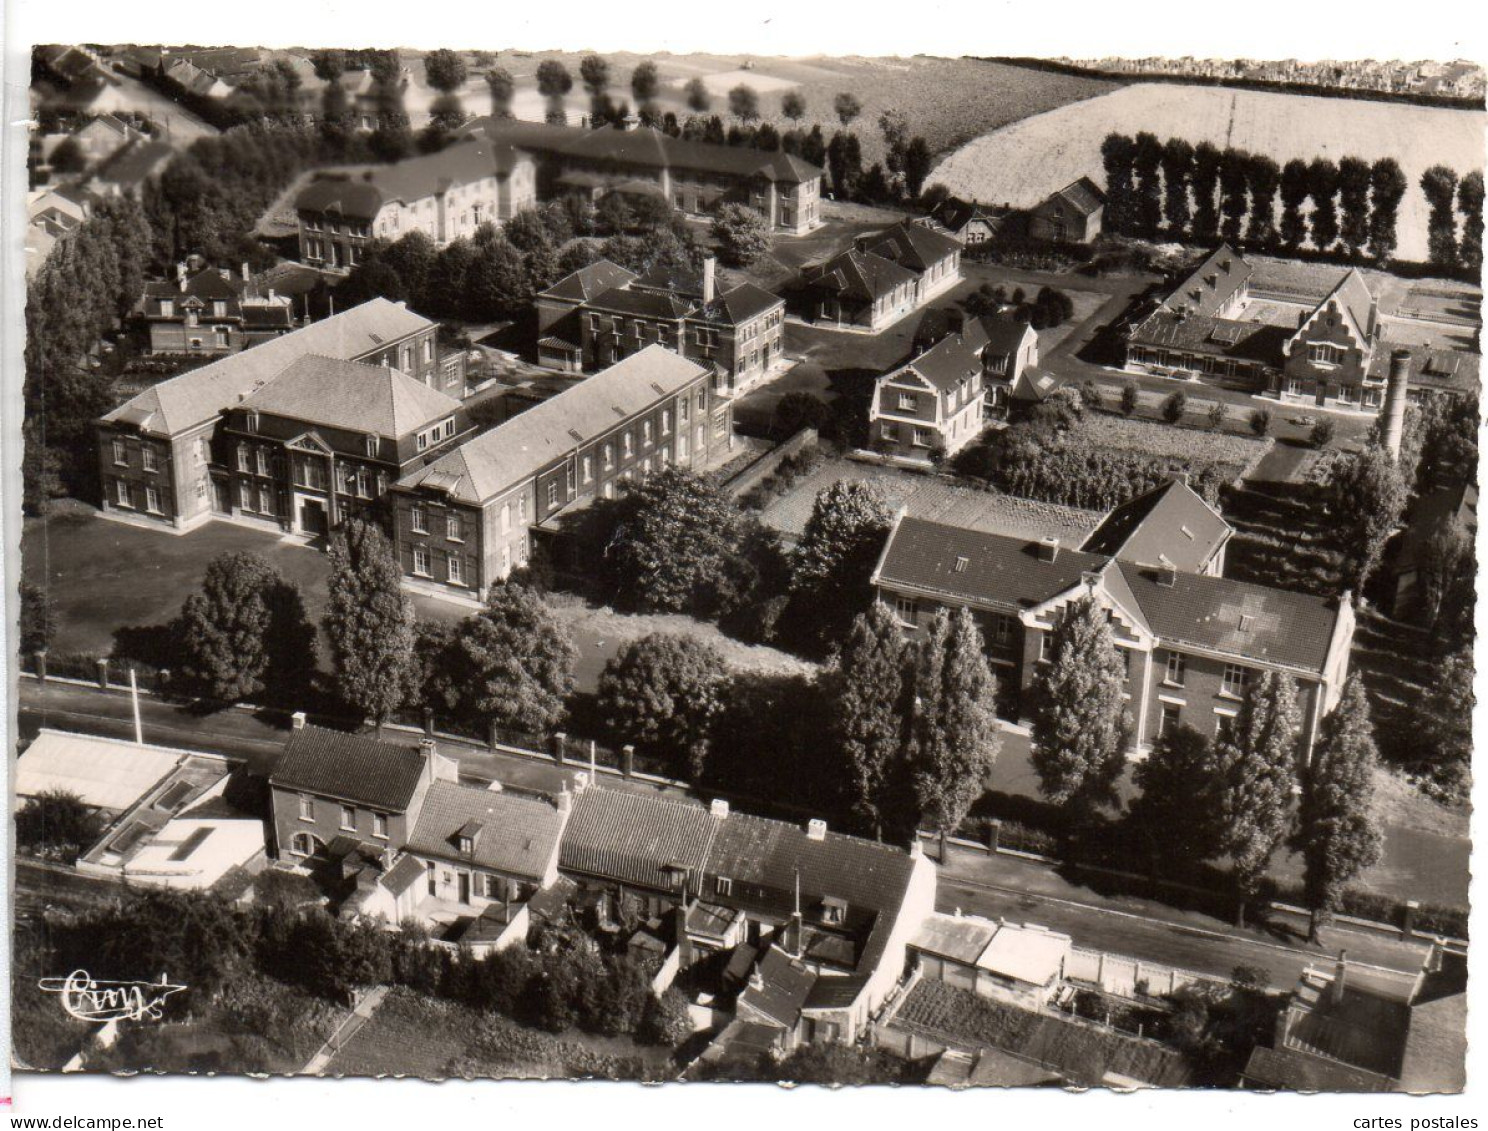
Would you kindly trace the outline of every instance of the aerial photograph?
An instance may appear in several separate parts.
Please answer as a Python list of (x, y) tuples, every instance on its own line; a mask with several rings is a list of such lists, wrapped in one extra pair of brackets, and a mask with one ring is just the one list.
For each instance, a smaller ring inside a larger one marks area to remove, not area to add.
[(1470, 61), (693, 54), (504, 49), (493, 29), (442, 28), (440, 49), (364, 48), (347, 21), (342, 47), (61, 42), (31, 47), (24, 236), (24, 345), (13, 672), (11, 1061), (19, 1087), (30, 1074), (573, 1079), (685, 1083), (769, 1082), (974, 1088), (1452, 1094), (1465, 1089), (1486, 75)]

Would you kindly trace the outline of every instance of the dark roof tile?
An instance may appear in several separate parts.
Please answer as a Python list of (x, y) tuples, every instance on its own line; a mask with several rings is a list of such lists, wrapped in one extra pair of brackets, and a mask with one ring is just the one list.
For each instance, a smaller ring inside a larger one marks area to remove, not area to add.
[(426, 756), (416, 747), (390, 745), (366, 737), (306, 724), (293, 732), (269, 780), (273, 787), (341, 799), (392, 813), (405, 812), (425, 771)]

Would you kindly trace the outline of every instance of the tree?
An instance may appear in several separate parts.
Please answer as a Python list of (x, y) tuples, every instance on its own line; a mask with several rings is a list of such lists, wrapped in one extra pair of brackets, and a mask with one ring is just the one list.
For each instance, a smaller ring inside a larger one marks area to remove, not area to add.
[(918, 198), (931, 169), (933, 157), (928, 144), (922, 136), (915, 136), (906, 144), (903, 157), (903, 172), (906, 194), (912, 198)]
[(1183, 420), (1187, 407), (1187, 395), (1181, 390), (1177, 390), (1164, 399), (1161, 408), (1163, 419), (1170, 424), (1178, 424)]
[(695, 77), (686, 84), (685, 91), (688, 108), (697, 114), (704, 114), (709, 110), (711, 103), (711, 96), (705, 83), (701, 77)]
[(341, 697), (364, 716), (374, 718), (379, 729), (412, 692), (414, 677), (414, 615), (411, 600), (401, 591), (401, 568), (387, 539), (377, 524), (353, 517), (332, 536), (329, 547), (330, 570), (328, 608), (324, 622)]
[(1163, 146), (1161, 162), (1164, 186), (1164, 211), (1168, 233), (1175, 238), (1182, 238), (1187, 234), (1191, 218), (1189, 195), (1189, 181), (1192, 170), (1194, 154), (1193, 145), (1181, 138), (1170, 138)]
[(1467, 799), (1471, 786), (1472, 722), (1475, 705), (1473, 651), (1470, 643), (1445, 657), (1425, 694), (1417, 697), (1412, 716), (1412, 733), (1421, 752), (1419, 763), (1412, 770), (1426, 783), (1430, 792), (1450, 802), (1459, 803)]
[(1242, 235), (1244, 218), (1250, 205), (1248, 196), (1250, 155), (1245, 151), (1227, 147), (1221, 154), (1219, 170), (1220, 206), (1223, 217), (1221, 229), (1224, 238), (1231, 243), (1238, 241)]
[(1481, 170), (1473, 170), (1464, 176), (1458, 184), (1457, 195), (1457, 206), (1463, 217), (1462, 233), (1459, 249), (1460, 264), (1474, 279), (1479, 277), (1482, 265), (1482, 247), (1484, 224), (1484, 178)]
[(630, 83), (632, 94), (638, 106), (643, 108), (652, 105), (659, 91), (660, 83), (658, 69), (654, 61), (644, 60), (635, 66), (632, 71)]
[(856, 193), (861, 173), (861, 151), (859, 141), (855, 134), (839, 130), (833, 137), (827, 148), (827, 160), (834, 192), (839, 199), (851, 199)]
[(1067, 605), (1046, 642), (1048, 658), (1035, 675), (1031, 759), (1045, 797), (1058, 805), (1070, 805), (1081, 817), (1115, 800), (1114, 788), (1123, 770), (1130, 726), (1121, 693), (1126, 680), (1122, 660), (1114, 643), (1104, 608), (1089, 594)]
[(1310, 226), (1311, 240), (1317, 251), (1324, 252), (1331, 250), (1338, 237), (1336, 202), (1339, 185), (1339, 174), (1337, 165), (1327, 158), (1316, 158), (1310, 164), (1308, 170), (1309, 193), (1313, 202)]
[(1369, 196), (1371, 176), (1370, 165), (1355, 157), (1347, 156), (1340, 159), (1338, 164), (1340, 199), (1342, 218), (1340, 230), (1342, 241), (1348, 248), (1350, 255), (1357, 258), (1361, 255), (1369, 240)]
[(746, 204), (731, 202), (722, 205), (715, 214), (711, 227), (712, 235), (717, 242), (720, 257), (727, 266), (746, 267), (756, 262), (769, 253), (772, 245), (772, 237), (768, 221), (757, 211)]
[(65, 175), (82, 172), (87, 166), (87, 158), (79, 142), (72, 136), (66, 136), (52, 151), (49, 162), (54, 172)]
[(890, 607), (876, 601), (854, 619), (850, 632), (822, 679), (822, 694), (828, 706), (833, 756), (839, 764), (845, 802), (861, 828), (880, 838), (886, 827), (895, 833), (909, 833), (912, 815), (905, 804), (910, 790), (904, 761), (909, 711), (906, 645), (902, 626)]
[(1124, 416), (1130, 417), (1135, 414), (1139, 406), (1139, 386), (1133, 381), (1128, 381), (1123, 383), (1120, 396), (1120, 410)]
[(862, 105), (858, 98), (849, 92), (842, 92), (835, 96), (833, 104), (834, 112), (845, 129), (862, 113)]
[(910, 714), (906, 760), (921, 823), (927, 823), (944, 837), (956, 831), (976, 800), (982, 796), (1001, 743), (995, 711), (997, 684), (987, 658), (981, 633), (969, 610), (961, 606), (953, 611), (938, 608), (915, 647), (909, 680)]
[(1112, 132), (1103, 140), (1101, 150), (1107, 187), (1106, 222), (1115, 233), (1128, 234), (1135, 230), (1137, 205), (1133, 180), (1134, 144), (1130, 137)]
[(1268, 434), (1271, 424), (1271, 415), (1269, 409), (1259, 408), (1251, 412), (1248, 419), (1249, 426), (1253, 434), (1262, 438)]
[(1325, 718), (1313, 757), (1305, 774), (1295, 844), (1305, 861), (1304, 892), (1310, 912), (1309, 941), (1317, 943), (1319, 929), (1337, 911), (1347, 884), (1379, 859), (1384, 838), (1372, 811), (1378, 755), (1362, 678), (1356, 673), (1350, 677), (1334, 710)]
[(1149, 238), (1156, 236), (1162, 220), (1162, 189), (1160, 179), (1160, 168), (1163, 151), (1162, 143), (1151, 132), (1141, 131), (1134, 140), (1132, 167), (1136, 182), (1134, 223), (1136, 227), (1136, 234)]
[(307, 682), (293, 680), (295, 674), (313, 671), (315, 651), (314, 630), (306, 624), (299, 592), (261, 555), (239, 552), (220, 555), (208, 564), (200, 591), (188, 596), (176, 625), (183, 676), (209, 698), (236, 702), (276, 686), (302, 695)]
[(1409, 497), (1409, 489), (1396, 462), (1387, 450), (1377, 445), (1370, 445), (1353, 457), (1337, 463), (1330, 486), (1330, 506), (1337, 518), (1341, 539), (1348, 557), (1344, 581), (1354, 593), (1360, 593), (1380, 562), (1386, 542), (1398, 525)]
[(670, 987), (658, 995), (654, 993), (648, 997), (638, 1035), (647, 1044), (674, 1047), (688, 1038), (693, 1032), (687, 998), (676, 987)]
[(1431, 264), (1446, 269), (1456, 268), (1458, 261), (1458, 252), (1454, 203), (1457, 187), (1457, 174), (1444, 165), (1434, 165), (1423, 173), (1420, 184), (1430, 209), (1428, 220), (1428, 253)]
[(448, 142), (448, 134), (462, 126), (468, 119), (459, 96), (454, 94), (440, 94), (431, 103), (429, 124), (425, 131), (424, 138), (438, 138), (438, 145), (428, 145), (429, 151), (436, 151)]
[(535, 593), (519, 585), (506, 582), (492, 587), (484, 610), (462, 622), (449, 646), (450, 669), (457, 675), (449, 706), (465, 718), (541, 735), (555, 727), (564, 714), (566, 697), (571, 693), (577, 652), (567, 631)]
[(686, 634), (653, 633), (624, 646), (604, 668), (597, 689), (596, 710), (615, 739), (664, 758), (674, 774), (696, 781), (703, 770), (714, 721), (721, 711), (729, 673), (721, 653), (710, 643)]
[(78, 855), (92, 846), (103, 833), (104, 823), (99, 813), (74, 794), (61, 790), (48, 790), (29, 799), (15, 814), (16, 844), (23, 849), (60, 857), (65, 863), (72, 864)]
[(885, 163), (889, 171), (896, 175), (902, 173), (904, 155), (909, 139), (909, 128), (907, 116), (900, 110), (885, 110), (880, 115), (878, 123), (880, 131), (884, 139), (886, 156)]
[(599, 55), (589, 54), (581, 58), (579, 67), (581, 81), (592, 100), (598, 100), (606, 94), (611, 81), (609, 63)]
[(1201, 142), (1195, 146), (1191, 185), (1194, 202), (1194, 211), (1192, 229), (1194, 241), (1209, 245), (1217, 240), (1219, 232), (1219, 215), (1216, 198), (1223, 156), (1220, 150), (1210, 142)]
[(1291, 159), (1283, 166), (1279, 185), (1283, 211), (1280, 226), (1280, 239), (1285, 248), (1293, 250), (1300, 246), (1307, 234), (1306, 222), (1301, 210), (1309, 195), (1310, 187), (1308, 163), (1299, 159)]
[(1392, 158), (1382, 158), (1371, 166), (1371, 209), (1369, 223), (1369, 252), (1377, 263), (1386, 263), (1393, 255), (1397, 246), (1397, 220), (1399, 206), (1407, 190), (1408, 183), (1398, 163)]
[(54, 603), (45, 588), (23, 577), (19, 585), (20, 611), (17, 636), (19, 651), (22, 657), (29, 657), (40, 651), (48, 649), (57, 629), (57, 620)]
[(573, 82), (572, 77), (565, 66), (558, 60), (548, 59), (539, 64), (536, 75), (539, 93), (549, 101), (547, 115), (550, 122), (556, 120), (560, 124), (567, 120), (564, 105), (564, 98), (572, 88)]
[(827, 650), (844, 637), (854, 618), (868, 606), (873, 598), (869, 579), (874, 565), (883, 548), (894, 514), (881, 488), (876, 482), (842, 479), (818, 491), (804, 531), (792, 559), (793, 619), (800, 624), (803, 642), (819, 652)]
[(424, 58), (425, 74), (429, 86), (444, 94), (452, 94), (464, 86), (468, 77), (466, 62), (460, 54), (448, 49), (438, 49), (429, 52)]
[(1472, 608), (1475, 598), (1476, 559), (1473, 532), (1458, 514), (1454, 514), (1427, 539), (1420, 565), (1419, 579), (1422, 620), (1427, 627), (1434, 629), (1445, 611), (1462, 607)]
[(462, 308), (466, 317), (473, 321), (489, 321), (517, 315), (530, 304), (533, 289), (525, 257), (505, 236), (498, 235), (476, 249), (464, 275)]
[(1296, 779), (1298, 712), (1295, 687), (1289, 676), (1269, 670), (1250, 674), (1238, 714), (1217, 742), (1217, 758), (1221, 768), (1219, 813), (1224, 831), (1222, 850), (1231, 863), (1238, 896), (1237, 925), (1244, 925), (1245, 905), (1256, 894), (1275, 850), (1287, 836), (1291, 820), (1290, 801)]
[(741, 83), (730, 90), (728, 94), (730, 114), (744, 122), (753, 122), (760, 118), (758, 94), (753, 88)]
[(1325, 448), (1332, 440), (1335, 434), (1336, 426), (1330, 418), (1325, 417), (1318, 420), (1311, 429), (1310, 436), (1310, 441), (1315, 448)]
[(310, 59), (314, 73), (318, 79), (326, 83), (337, 82), (347, 69), (347, 57), (345, 51), (337, 49), (324, 49), (311, 52)]
[(781, 104), (781, 113), (792, 122), (798, 122), (805, 116), (807, 107), (804, 95), (799, 90), (788, 90), (782, 95)]
[(1281, 171), (1276, 162), (1267, 155), (1256, 154), (1249, 157), (1247, 168), (1250, 196), (1250, 213), (1246, 239), (1254, 246), (1264, 248), (1272, 246), (1276, 242), (1275, 203), (1280, 183)]
[(488, 70), (485, 75), (491, 101), (491, 115), (498, 119), (510, 119), (513, 115), (511, 103), (515, 92), (515, 79), (507, 69), (497, 66)]
[(1142, 793), (1130, 805), (1129, 820), (1148, 846), (1154, 862), (1161, 860), (1196, 863), (1214, 858), (1221, 850), (1223, 832), (1218, 820), (1219, 769), (1213, 747), (1208, 738), (1189, 725), (1179, 724), (1168, 727), (1156, 740), (1148, 757), (1133, 770), (1133, 780)]

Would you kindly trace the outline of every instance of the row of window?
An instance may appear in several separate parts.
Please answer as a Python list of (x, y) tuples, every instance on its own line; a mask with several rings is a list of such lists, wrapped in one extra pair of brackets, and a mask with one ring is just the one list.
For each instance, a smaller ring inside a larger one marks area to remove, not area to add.
[[(450, 551), (443, 554), (445, 568), (443, 580), (456, 585), (466, 585), (463, 569), (464, 561), (462, 555), (457, 551)], [(413, 551), (413, 571), (417, 576), (433, 578), (431, 566), (431, 551), (426, 546), (414, 546)]]
[[(174, 299), (161, 299), (159, 309), (159, 316), (169, 319), (174, 317), (176, 313)], [(225, 300), (213, 300), (212, 305), (212, 316), (219, 319), (227, 317), (227, 304)], [(195, 308), (184, 309), (187, 316), (188, 321), (196, 317)]]
[[(141, 443), (140, 448), (142, 470), (149, 472), (155, 472), (159, 470), (159, 454), (155, 446), (148, 443)], [(112, 442), (112, 449), (113, 461), (116, 466), (126, 467), (130, 464), (127, 444), (122, 438), (115, 438)]]
[(455, 418), (451, 416), (438, 424), (417, 434), (417, 449), (422, 452), (430, 446), (453, 436), (455, 431)]
[[(354, 806), (341, 803), (339, 807), (339, 830), (346, 832), (355, 833), (359, 832), (359, 810)], [(369, 809), (371, 835), (381, 839), (388, 838), (388, 814)], [(316, 821), (317, 800), (313, 795), (301, 794), (299, 798), (299, 818), (303, 821)]]
[(151, 514), (164, 514), (161, 491), (152, 484), (147, 484), (137, 493), (127, 480), (119, 479), (114, 481), (114, 502), (120, 508), (134, 510), (142, 509)]
[[(1183, 704), (1164, 702), (1162, 706), (1158, 722), (1156, 737), (1161, 737), (1171, 729), (1181, 725), (1183, 713)], [(1217, 741), (1224, 741), (1229, 738), (1235, 719), (1235, 715), (1216, 710), (1214, 714), (1215, 722), (1215, 732), (1214, 736)]]
[[(416, 502), (409, 509), (410, 527), (413, 532), (426, 535), (430, 533), (428, 510), (424, 504)], [(459, 512), (451, 511), (445, 515), (445, 534), (450, 541), (464, 541), (464, 524), (463, 517)], [(502, 533), (506, 533), (509, 519), (510, 504), (507, 505), (502, 521)], [(522, 518), (525, 522), (526, 515), (526, 501), (524, 497), (521, 501)]]

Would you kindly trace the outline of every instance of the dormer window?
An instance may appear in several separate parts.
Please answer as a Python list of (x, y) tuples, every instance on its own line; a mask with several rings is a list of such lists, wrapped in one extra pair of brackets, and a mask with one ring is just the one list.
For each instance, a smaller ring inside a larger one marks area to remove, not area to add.
[(377, 457), (379, 450), (379, 440), (377, 436), (373, 435), (369, 435), (364, 438), (364, 452), (369, 457)]
[(831, 925), (840, 925), (845, 922), (847, 907), (846, 902), (838, 898), (829, 896), (822, 899), (822, 922)]
[(251, 433), (257, 433), (259, 429), (259, 415), (257, 411), (253, 410), (247, 410), (244, 415), (244, 426), (245, 430)]
[(459, 852), (463, 855), (473, 855), (483, 827), (480, 822), (472, 820), (463, 825), (456, 833), (455, 839)]
[(167, 299), (163, 299), (160, 304), (160, 315), (165, 318), (170, 318), (174, 317), (175, 310), (173, 300)]
[(716, 878), (716, 894), (723, 896), (730, 896), (732, 893), (732, 882), (731, 878), (720, 876)]

